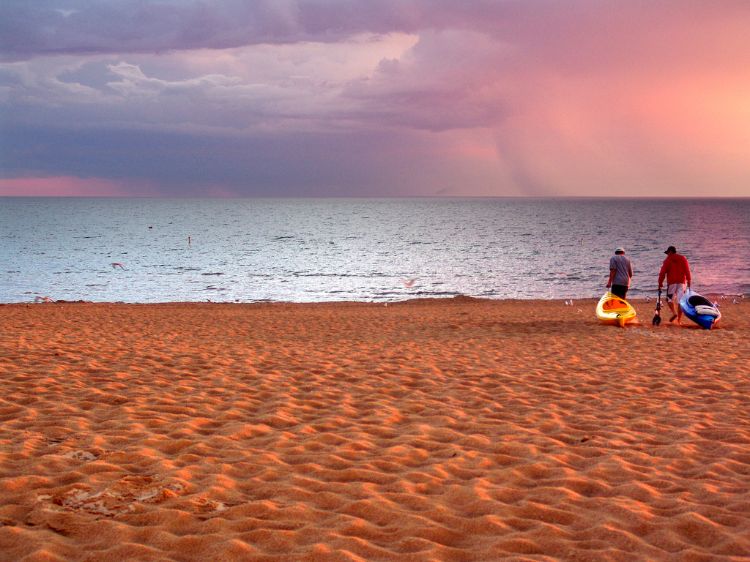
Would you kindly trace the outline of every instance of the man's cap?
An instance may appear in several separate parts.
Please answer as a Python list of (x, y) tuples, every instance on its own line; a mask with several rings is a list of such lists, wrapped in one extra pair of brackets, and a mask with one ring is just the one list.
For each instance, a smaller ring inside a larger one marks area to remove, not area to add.
[(665, 252), (664, 252), (665, 254), (676, 253), (677, 251), (675, 247), (673, 246), (669, 246)]
[(619, 247), (615, 249), (615, 253), (625, 253), (625, 249), (623, 247)]

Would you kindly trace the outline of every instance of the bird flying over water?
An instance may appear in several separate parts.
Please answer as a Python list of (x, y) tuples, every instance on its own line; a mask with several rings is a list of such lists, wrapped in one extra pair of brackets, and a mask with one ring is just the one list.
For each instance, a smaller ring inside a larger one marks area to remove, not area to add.
[(112, 262), (111, 265), (113, 269), (115, 269), (119, 268), (124, 270), (126, 269), (123, 264), (124, 263), (118, 262)]
[(406, 288), (410, 288), (414, 286), (414, 283), (418, 280), (415, 278), (411, 279), (403, 279), (402, 282)]

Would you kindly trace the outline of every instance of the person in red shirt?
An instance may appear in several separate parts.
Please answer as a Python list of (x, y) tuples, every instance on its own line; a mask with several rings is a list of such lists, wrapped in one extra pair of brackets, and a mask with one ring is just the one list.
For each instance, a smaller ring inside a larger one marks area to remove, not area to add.
[(664, 252), (667, 256), (664, 261), (660, 270), (658, 280), (658, 287), (660, 291), (666, 276), (667, 284), (667, 302), (669, 307), (673, 314), (669, 321), (673, 322), (676, 318), (678, 325), (681, 324), (682, 312), (679, 302), (685, 291), (685, 285), (690, 289), (691, 283), (691, 273), (688, 261), (685, 256), (678, 254), (675, 246), (669, 246), (667, 250)]

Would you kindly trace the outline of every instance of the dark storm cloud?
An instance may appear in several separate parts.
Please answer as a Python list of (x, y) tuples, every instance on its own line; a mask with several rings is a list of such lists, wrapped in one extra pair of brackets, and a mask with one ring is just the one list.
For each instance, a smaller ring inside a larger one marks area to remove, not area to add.
[(430, 29), (467, 29), (497, 34), (506, 40), (531, 46), (530, 56), (543, 57), (576, 53), (576, 57), (595, 59), (601, 56), (601, 50), (584, 48), (588, 45), (616, 45), (626, 41), (631, 49), (639, 50), (640, 46), (629, 41), (633, 36), (645, 40), (645, 46), (660, 39), (659, 31), (665, 22), (677, 19), (687, 22), (750, 12), (750, 3), (739, 0), (723, 0), (719, 3), (675, 0), (661, 2), (601, 0), (577, 0), (566, 2), (551, 0), (295, 0), (166, 0), (147, 2), (140, 0), (100, 1), (6, 0), (0, 4), (0, 52), (6, 60), (58, 53), (140, 53), (203, 48), (219, 49), (264, 43), (292, 43), (304, 41), (334, 42), (359, 33), (417, 32)]
[(333, 42), (360, 32), (386, 32), (417, 29), (419, 10), (397, 8), (400, 2), (340, 1), (321, 2), (306, 0), (258, 0), (251, 2), (240, 0), (207, 1), (181, 0), (150, 2), (127, 0), (112, 2), (72, 0), (64, 3), (48, 0), (7, 0), (0, 5), (0, 51), (6, 59), (22, 59), (38, 55), (82, 53), (140, 53), (203, 48), (219, 49), (264, 43), (290, 43), (313, 40)]
[[(26, 127), (7, 131), (14, 142), (0, 145), (0, 167), (11, 177), (39, 176), (106, 177), (126, 185), (130, 182), (135, 186), (154, 185), (153, 195), (201, 195), (219, 188), (222, 194), (253, 195), (398, 195), (409, 181), (409, 169), (414, 163), (407, 138), (381, 134), (272, 134), (235, 137), (115, 130), (82, 130)], [(423, 166), (435, 166), (426, 159), (419, 162)]]

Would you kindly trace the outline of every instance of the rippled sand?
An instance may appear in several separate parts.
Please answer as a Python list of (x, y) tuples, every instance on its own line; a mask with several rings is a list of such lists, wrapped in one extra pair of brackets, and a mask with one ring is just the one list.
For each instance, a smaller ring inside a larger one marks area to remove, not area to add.
[(721, 328), (710, 332), (667, 325), (652, 329), (653, 303), (635, 302), (643, 325), (624, 329), (598, 325), (593, 315), (594, 303), (476, 301), (463, 298), (395, 304), (242, 305), (182, 304), (148, 305), (56, 304), (0, 305), (0, 560), (479, 560), (737, 560), (750, 556), (750, 303), (725, 304)]

